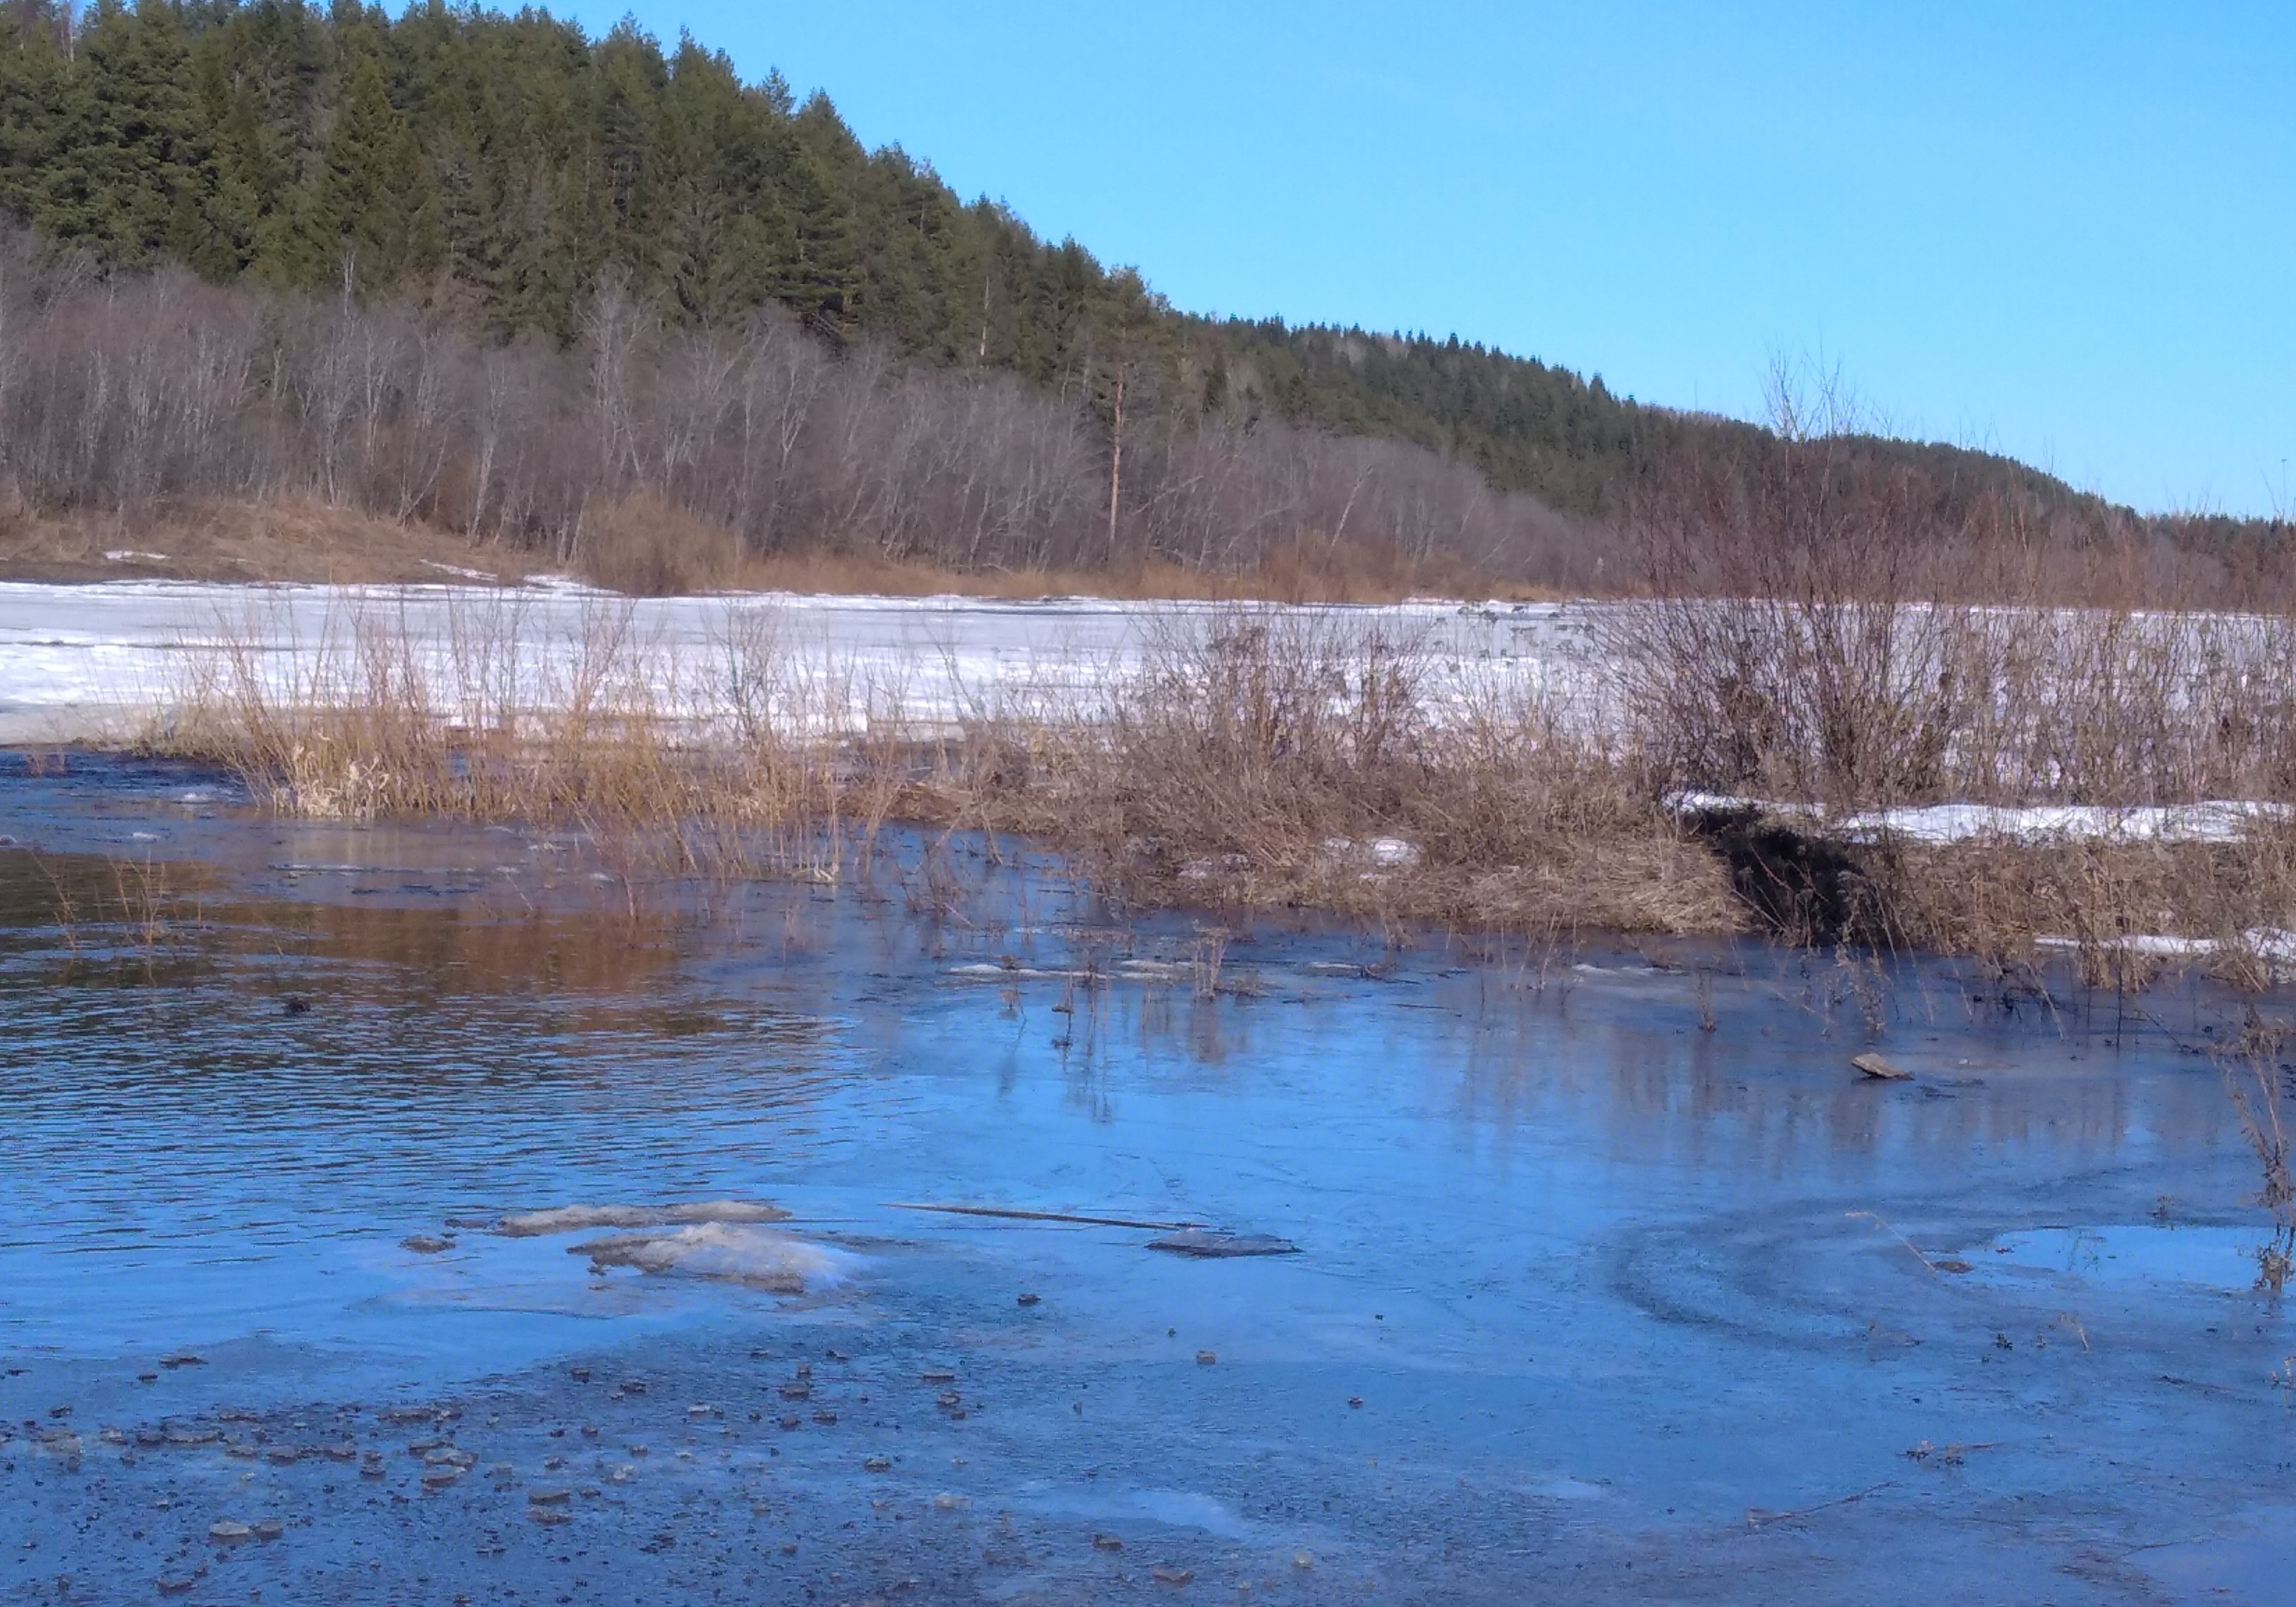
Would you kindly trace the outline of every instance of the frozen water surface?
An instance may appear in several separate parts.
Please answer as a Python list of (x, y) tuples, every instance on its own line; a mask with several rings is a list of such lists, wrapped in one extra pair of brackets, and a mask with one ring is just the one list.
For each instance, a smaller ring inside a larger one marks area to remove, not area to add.
[[(2231, 1003), (2164, 993), (2146, 1023), (2063, 992), (2048, 1010), (1939, 965), (1906, 971), (1882, 1046), (1914, 1077), (1883, 1085), (1849, 1071), (1866, 1036), (1816, 960), (1752, 947), (1474, 958), (1431, 939), (1390, 968), (1345, 934), (1263, 926), (1227, 944), (1218, 996), (1193, 992), (1189, 920), (1119, 925), (1045, 868), (975, 861), (965, 922), (913, 922), (889, 860), (870, 889), (742, 887), (635, 923), (576, 841), (466, 828), (343, 830), (261, 819), (216, 775), (94, 758), (37, 778), (0, 755), (0, 1600), (406, 1602), (2281, 1602), (2296, 1554), (2288, 1324), (2257, 1278), (2258, 1168), (2201, 1043)], [(1298, 1253), (1205, 1259), (1152, 1251), (1159, 1228), (904, 1209), (943, 1202), (1277, 1236)]]

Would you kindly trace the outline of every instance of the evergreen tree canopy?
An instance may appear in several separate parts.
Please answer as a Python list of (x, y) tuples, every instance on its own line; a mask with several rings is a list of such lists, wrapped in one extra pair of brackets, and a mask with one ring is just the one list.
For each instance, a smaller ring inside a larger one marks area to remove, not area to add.
[[(1569, 371), (1449, 340), (1187, 316), (1073, 241), (1046, 242), (996, 201), (963, 202), (928, 166), (898, 149), (865, 150), (824, 94), (799, 102), (778, 75), (745, 84), (725, 55), (685, 37), (669, 49), (627, 20), (597, 39), (539, 9), (512, 13), (417, 0), (398, 17), (350, 0), (102, 0), (76, 16), (65, 0), (0, 0), (0, 207), (55, 242), (125, 266), (172, 258), (221, 283), (249, 275), (282, 287), (412, 300), (503, 335), (528, 330), (570, 340), (592, 297), (611, 282), (670, 324), (718, 325), (778, 301), (832, 342), (865, 337), (934, 365), (998, 367), (1072, 398), (1111, 425), (1119, 372), (1131, 406), (1285, 421), (1414, 442), (1479, 468), (1493, 486), (1583, 514), (1617, 518), (1653, 484), (1679, 484), (1698, 464), (1774, 449), (1760, 429), (1638, 405)], [(2009, 459), (1875, 440), (1870, 450), (1933, 480), (1941, 504), (2003, 497), (2092, 521), (2110, 510)]]

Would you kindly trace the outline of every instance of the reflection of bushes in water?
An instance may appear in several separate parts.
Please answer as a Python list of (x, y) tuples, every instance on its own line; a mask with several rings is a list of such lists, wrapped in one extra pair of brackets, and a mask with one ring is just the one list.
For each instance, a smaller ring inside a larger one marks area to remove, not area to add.
[(151, 978), (163, 967), (174, 973), (196, 958), (210, 929), (205, 905), (215, 878), (204, 867), (143, 856), (45, 855), (30, 849), (0, 849), (0, 908), (10, 924), (53, 926), (74, 961), (132, 968)]
[(2259, 1287), (2276, 1296), (2283, 1292), (2296, 1262), (2296, 1177), (2291, 1171), (2289, 1106), (2296, 1102), (2296, 1067), (2286, 1057), (2296, 1027), (2266, 1019), (2251, 1005), (2242, 1030), (2216, 1050), (2216, 1060), (2243, 1131), (2260, 1164), (2263, 1180), (2258, 1201), (2272, 1212), (2276, 1228), (2269, 1241), (2259, 1248)]

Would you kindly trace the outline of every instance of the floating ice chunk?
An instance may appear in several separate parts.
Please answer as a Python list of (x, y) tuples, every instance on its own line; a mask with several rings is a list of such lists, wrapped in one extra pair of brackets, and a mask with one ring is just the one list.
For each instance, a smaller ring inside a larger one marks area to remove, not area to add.
[(664, 1232), (622, 1234), (570, 1246), (568, 1253), (587, 1255), (595, 1267), (627, 1267), (652, 1274), (676, 1273), (789, 1293), (834, 1286), (849, 1277), (855, 1259), (841, 1252), (771, 1229), (707, 1222)]
[(772, 1203), (730, 1200), (662, 1206), (609, 1205), (573, 1205), (509, 1215), (496, 1224), (496, 1230), (507, 1236), (522, 1237), (601, 1228), (644, 1228), (685, 1224), (770, 1223), (786, 1219), (790, 1212)]

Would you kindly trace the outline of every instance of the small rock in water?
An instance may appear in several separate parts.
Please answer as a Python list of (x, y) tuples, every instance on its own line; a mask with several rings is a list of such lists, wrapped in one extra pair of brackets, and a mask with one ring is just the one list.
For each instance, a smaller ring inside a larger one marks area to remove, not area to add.
[(586, 1382), (590, 1381), (592, 1374), (590, 1367), (580, 1365), (576, 1365), (570, 1369), (570, 1375), (577, 1382)]
[(867, 1457), (863, 1464), (865, 1471), (872, 1472), (885, 1472), (890, 1471), (892, 1464), (890, 1457), (880, 1455)]
[(1853, 1068), (1868, 1078), (1884, 1080), (1897, 1080), (1910, 1079), (1912, 1074), (1878, 1053), (1867, 1052), (1853, 1057), (1850, 1063)]
[(817, 1424), (832, 1427), (838, 1421), (837, 1415), (833, 1411), (817, 1410), (812, 1415), (812, 1420)]
[(252, 1532), (247, 1524), (226, 1519), (218, 1521), (212, 1525), (209, 1532), (210, 1539), (219, 1544), (234, 1545), (250, 1538)]
[(159, 1366), (171, 1370), (187, 1366), (205, 1365), (204, 1359), (193, 1353), (179, 1353), (161, 1358)]
[(266, 1518), (256, 1521), (250, 1528), (250, 1532), (255, 1539), (263, 1542), (275, 1541), (283, 1537), (284, 1526), (283, 1521), (275, 1518)]
[(1198, 1349), (1195, 1358), (1199, 1365), (1210, 1365), (1216, 1364), (1218, 1360), (1217, 1353), (1209, 1349)]
[(1296, 1552), (1292, 1560), (1293, 1566), (1298, 1570), (1309, 1570), (1315, 1567), (1316, 1560), (1312, 1554), (1303, 1549)]
[(529, 1505), (527, 1515), (531, 1521), (543, 1526), (555, 1526), (570, 1521), (570, 1513), (565, 1507), (537, 1505)]
[(176, 1576), (161, 1575), (156, 1578), (155, 1583), (159, 1593), (163, 1595), (176, 1595), (187, 1594), (197, 1587), (199, 1581), (196, 1576)]
[(530, 1504), (538, 1506), (567, 1505), (570, 1501), (570, 1491), (564, 1488), (537, 1488), (528, 1492)]
[(1124, 1546), (1122, 1539), (1113, 1535), (1096, 1533), (1092, 1537), (1091, 1544), (1095, 1549), (1111, 1553), (1123, 1551)]
[(1191, 1584), (1194, 1576), (1192, 1569), (1170, 1564), (1156, 1564), (1151, 1570), (1152, 1577), (1158, 1582), (1176, 1588)]
[(1033, 1307), (1040, 1303), (1041, 1295), (1032, 1292), (1022, 1292), (1017, 1298), (1017, 1304), (1023, 1308)]
[(1298, 1246), (1291, 1241), (1272, 1234), (1233, 1232), (1188, 1227), (1149, 1242), (1148, 1248), (1199, 1259), (1221, 1259), (1242, 1257), (1290, 1255), (1299, 1253)]
[(936, 1494), (931, 1500), (936, 1511), (954, 1511), (971, 1506), (969, 1498), (961, 1495), (944, 1492)]
[(962, 1395), (954, 1390), (941, 1391), (936, 1398), (936, 1405), (945, 1409), (957, 1406), (962, 1404)]
[(951, 1371), (935, 1369), (924, 1371), (920, 1375), (921, 1382), (930, 1384), (941, 1384), (955, 1383), (957, 1375)]
[(454, 1247), (455, 1241), (449, 1237), (417, 1234), (406, 1237), (400, 1242), (404, 1248), (419, 1254), (439, 1254)]

